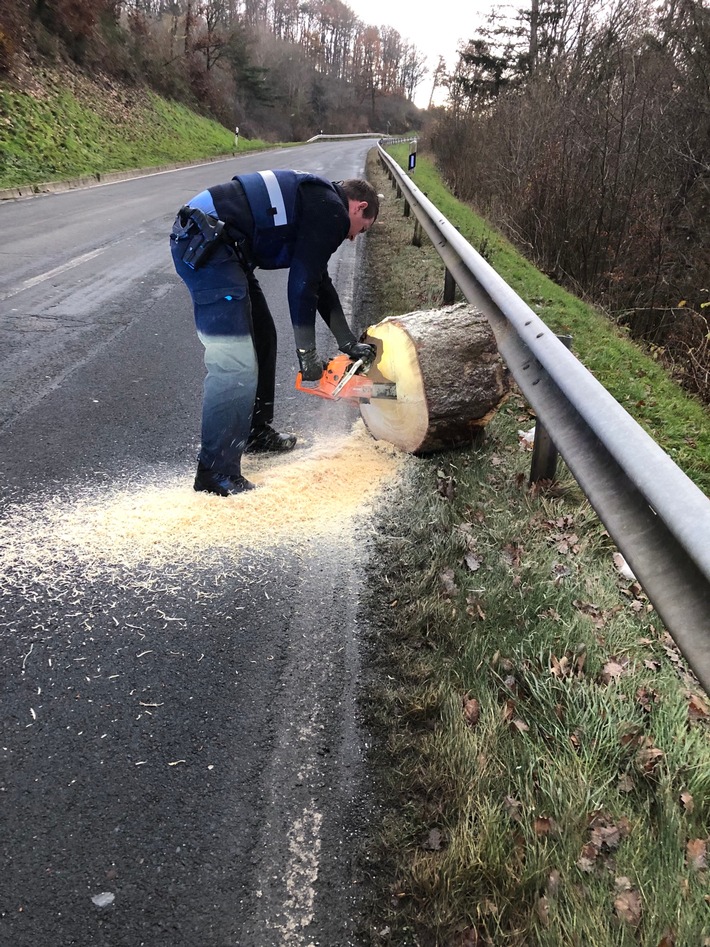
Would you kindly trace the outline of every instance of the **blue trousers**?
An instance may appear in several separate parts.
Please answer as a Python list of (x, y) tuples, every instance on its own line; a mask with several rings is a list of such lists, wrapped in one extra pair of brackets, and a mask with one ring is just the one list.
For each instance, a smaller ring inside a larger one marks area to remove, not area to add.
[(170, 240), (175, 270), (185, 283), (192, 297), (197, 334), (204, 348), (205, 379), (203, 390), (201, 445), (198, 459), (203, 465), (220, 473), (238, 477), (241, 473), (241, 459), (250, 433), (273, 421), (277, 340), (273, 318), (258, 281), (250, 270), (240, 264), (234, 251), (226, 244), (218, 248), (207, 264), (195, 270), (184, 264), (181, 257), (184, 245), (181, 241)]

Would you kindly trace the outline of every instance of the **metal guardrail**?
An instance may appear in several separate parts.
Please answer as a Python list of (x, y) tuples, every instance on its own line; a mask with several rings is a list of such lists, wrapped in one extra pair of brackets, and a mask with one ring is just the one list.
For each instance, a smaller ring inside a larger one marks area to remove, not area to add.
[(375, 132), (347, 133), (325, 133), (321, 132), (306, 140), (306, 144), (322, 141), (332, 140), (333, 141), (357, 139), (365, 139), (392, 140), (385, 136), (381, 133)]
[(379, 159), (432, 242), (465, 298), (487, 316), (492, 326), (500, 352), (516, 382), (537, 415), (706, 692), (710, 695), (710, 501), (562, 343), (537, 314), (517, 295), (416, 186), (380, 145)]

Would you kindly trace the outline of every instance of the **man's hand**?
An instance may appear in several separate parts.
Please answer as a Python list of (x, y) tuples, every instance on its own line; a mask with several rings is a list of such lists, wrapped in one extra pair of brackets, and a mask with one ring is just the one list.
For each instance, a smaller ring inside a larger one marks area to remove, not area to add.
[(311, 349), (297, 349), (297, 354), (299, 361), (303, 381), (318, 381), (322, 376), (326, 363), (318, 354), (315, 348)]
[(369, 368), (376, 356), (376, 350), (375, 346), (365, 343), (361, 343), (354, 341), (340, 346), (340, 350), (354, 360), (352, 361), (362, 360), (364, 369)]

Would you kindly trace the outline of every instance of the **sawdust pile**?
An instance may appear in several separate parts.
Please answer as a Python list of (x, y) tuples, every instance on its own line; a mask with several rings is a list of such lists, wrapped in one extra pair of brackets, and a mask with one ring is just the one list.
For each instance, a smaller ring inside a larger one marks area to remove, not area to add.
[(412, 458), (393, 447), (373, 440), (358, 420), (350, 434), (321, 440), (283, 456), (267, 455), (246, 456), (243, 471), (260, 489), (232, 498), (221, 498), (193, 492), (192, 472), (176, 474), (172, 484), (162, 477), (160, 486), (107, 488), (105, 495), (62, 502), (54, 499), (13, 510), (0, 527), (0, 568), (7, 579), (10, 574), (43, 573), (47, 568), (84, 562), (91, 571), (98, 565), (187, 565), (206, 550), (263, 550), (286, 545), (302, 546), (321, 537), (352, 536), (354, 514), (362, 515), (385, 484), (399, 475)]

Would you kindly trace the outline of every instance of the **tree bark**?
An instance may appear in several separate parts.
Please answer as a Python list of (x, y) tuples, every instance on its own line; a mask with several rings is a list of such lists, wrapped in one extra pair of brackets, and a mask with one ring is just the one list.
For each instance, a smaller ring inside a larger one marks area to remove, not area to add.
[(412, 454), (423, 454), (467, 445), (488, 422), (509, 392), (509, 373), (498, 352), (494, 336), (488, 320), (477, 310), (467, 304), (458, 304), (435, 310), (415, 312), (386, 319), (366, 331), (366, 341), (377, 346), (377, 357), (368, 377), (375, 382), (396, 384), (397, 400), (375, 399), (361, 405), (361, 416), (372, 437), (388, 441)]

